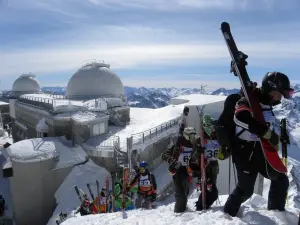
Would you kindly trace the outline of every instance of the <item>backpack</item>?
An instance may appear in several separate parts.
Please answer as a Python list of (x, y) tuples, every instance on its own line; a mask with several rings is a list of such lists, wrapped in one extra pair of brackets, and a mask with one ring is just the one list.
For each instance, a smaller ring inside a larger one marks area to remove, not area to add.
[(215, 128), (216, 126), (216, 131), (218, 140), (221, 146), (217, 159), (223, 160), (229, 158), (232, 152), (233, 146), (233, 142), (235, 141), (236, 137), (240, 135), (242, 132), (236, 135), (235, 130), (236, 126), (234, 122), (234, 119), (235, 107), (238, 100), (241, 99), (242, 95), (238, 93), (234, 93), (234, 94), (229, 95), (226, 99), (224, 103), (224, 107), (223, 111), (218, 119)]

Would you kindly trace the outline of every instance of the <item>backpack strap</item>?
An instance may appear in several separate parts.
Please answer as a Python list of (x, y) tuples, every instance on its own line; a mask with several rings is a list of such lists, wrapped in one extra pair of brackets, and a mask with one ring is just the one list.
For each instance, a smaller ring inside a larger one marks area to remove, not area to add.
[(242, 130), (238, 132), (235, 136), (238, 137), (245, 131), (247, 130), (244, 128), (242, 128)]

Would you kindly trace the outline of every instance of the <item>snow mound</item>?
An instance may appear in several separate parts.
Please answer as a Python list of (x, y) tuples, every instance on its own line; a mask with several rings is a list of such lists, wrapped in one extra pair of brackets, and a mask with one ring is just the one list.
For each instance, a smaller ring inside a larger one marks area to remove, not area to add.
[(194, 211), (194, 202), (198, 199), (190, 199), (188, 202), (188, 208), (186, 212), (182, 214), (173, 213), (174, 203), (167, 205), (160, 206), (156, 209), (150, 210), (135, 210), (126, 212), (128, 217), (124, 220), (121, 212), (105, 214), (73, 217), (62, 223), (62, 225), (72, 225), (76, 224), (87, 225), (133, 225), (182, 225), (205, 224), (209, 225), (218, 224), (223, 224), (240, 225), (249, 224), (276, 225), (297, 224), (298, 218), (295, 214), (290, 212), (268, 211), (266, 209), (266, 200), (259, 196), (255, 195), (243, 205), (238, 216), (239, 217), (232, 217), (222, 212), (223, 206), (228, 196), (222, 195), (224, 196), (220, 196), (220, 201), (221, 205), (217, 206), (213, 206), (213, 208), (204, 212), (198, 212)]
[(83, 149), (79, 146), (73, 147), (71, 146), (71, 142), (63, 138), (65, 137), (46, 137), (42, 138), (27, 139), (17, 142), (8, 147), (6, 151), (11, 160), (30, 161), (35, 161), (51, 159), (56, 159), (56, 168), (63, 167), (67, 166), (71, 164), (72, 165), (86, 161), (87, 156)]

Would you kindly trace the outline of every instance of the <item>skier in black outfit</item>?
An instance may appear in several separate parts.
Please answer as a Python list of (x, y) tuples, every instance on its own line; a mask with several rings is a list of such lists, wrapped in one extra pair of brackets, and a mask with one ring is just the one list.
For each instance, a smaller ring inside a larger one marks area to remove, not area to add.
[(275, 116), (272, 110), (273, 106), (280, 104), (282, 96), (287, 99), (291, 97), (293, 93), (293, 89), (290, 88), (290, 82), (288, 78), (285, 74), (278, 72), (266, 73), (261, 88), (255, 88), (255, 90), (258, 95), (263, 111), (267, 126), (264, 125), (255, 120), (252, 116), (251, 109), (247, 100), (243, 96), (237, 103), (234, 118), (234, 122), (236, 126), (236, 135), (232, 153), (233, 160), (235, 164), (237, 171), (238, 182), (235, 189), (230, 195), (224, 207), (224, 212), (232, 216), (236, 216), (242, 203), (252, 196), (257, 175), (260, 173), (266, 178), (271, 180), (271, 182), (268, 199), (268, 209), (284, 211), (286, 199), (287, 191), (289, 184), (288, 178), (285, 174), (276, 172), (267, 162), (263, 154), (264, 154), (259, 141), (259, 136), (269, 140), (270, 143), (278, 149), (279, 143), (279, 137), (274, 129), (273, 125), (275, 121)]
[(174, 211), (176, 213), (184, 212), (186, 210), (187, 202), (187, 198), (189, 193), (190, 183), (192, 178), (188, 172), (188, 162), (191, 155), (192, 154), (193, 144), (196, 138), (196, 132), (194, 128), (189, 127), (184, 129), (185, 135), (179, 133), (176, 144), (172, 144), (168, 146), (167, 150), (162, 154), (162, 160), (166, 161), (169, 165), (169, 173), (173, 176), (173, 180), (175, 187), (175, 199), (176, 201)]

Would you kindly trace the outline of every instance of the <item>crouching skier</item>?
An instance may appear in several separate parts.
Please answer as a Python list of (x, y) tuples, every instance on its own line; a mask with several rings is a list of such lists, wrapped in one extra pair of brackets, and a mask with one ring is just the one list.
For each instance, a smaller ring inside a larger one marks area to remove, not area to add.
[(139, 172), (130, 183), (127, 189), (127, 190), (131, 190), (137, 184), (138, 189), (137, 192), (137, 197), (135, 201), (135, 207), (138, 208), (142, 208), (151, 209), (154, 205), (155, 200), (156, 202), (157, 192), (157, 186), (155, 177), (148, 169), (148, 163), (144, 161), (142, 161), (139, 165)]
[(171, 143), (168, 147), (166, 151), (162, 154), (161, 158), (169, 164), (168, 173), (173, 176), (173, 180), (175, 188), (175, 202), (174, 213), (180, 213), (186, 211), (187, 202), (190, 186), (192, 179), (188, 172), (188, 162), (193, 150), (193, 143), (195, 143), (196, 135), (196, 131), (193, 127), (188, 127), (179, 132), (177, 140), (175, 144)]
[[(210, 207), (218, 198), (218, 191), (216, 183), (217, 181), (217, 177), (219, 173), (219, 167), (217, 158), (220, 147), (218, 142), (217, 137), (213, 123), (214, 123), (214, 119), (210, 115), (206, 114), (203, 118), (204, 141), (203, 146), (203, 150), (200, 144), (201, 140), (197, 138), (195, 142), (195, 149), (192, 154), (189, 161), (189, 172), (193, 177), (197, 177), (199, 179), (199, 183), (201, 183), (201, 152), (205, 151), (204, 152), (205, 160), (206, 164), (205, 168), (206, 178), (206, 185), (207, 187), (205, 195), (206, 197), (206, 209)], [(202, 193), (201, 193), (196, 204), (196, 210), (199, 211), (203, 210), (202, 199)]]

